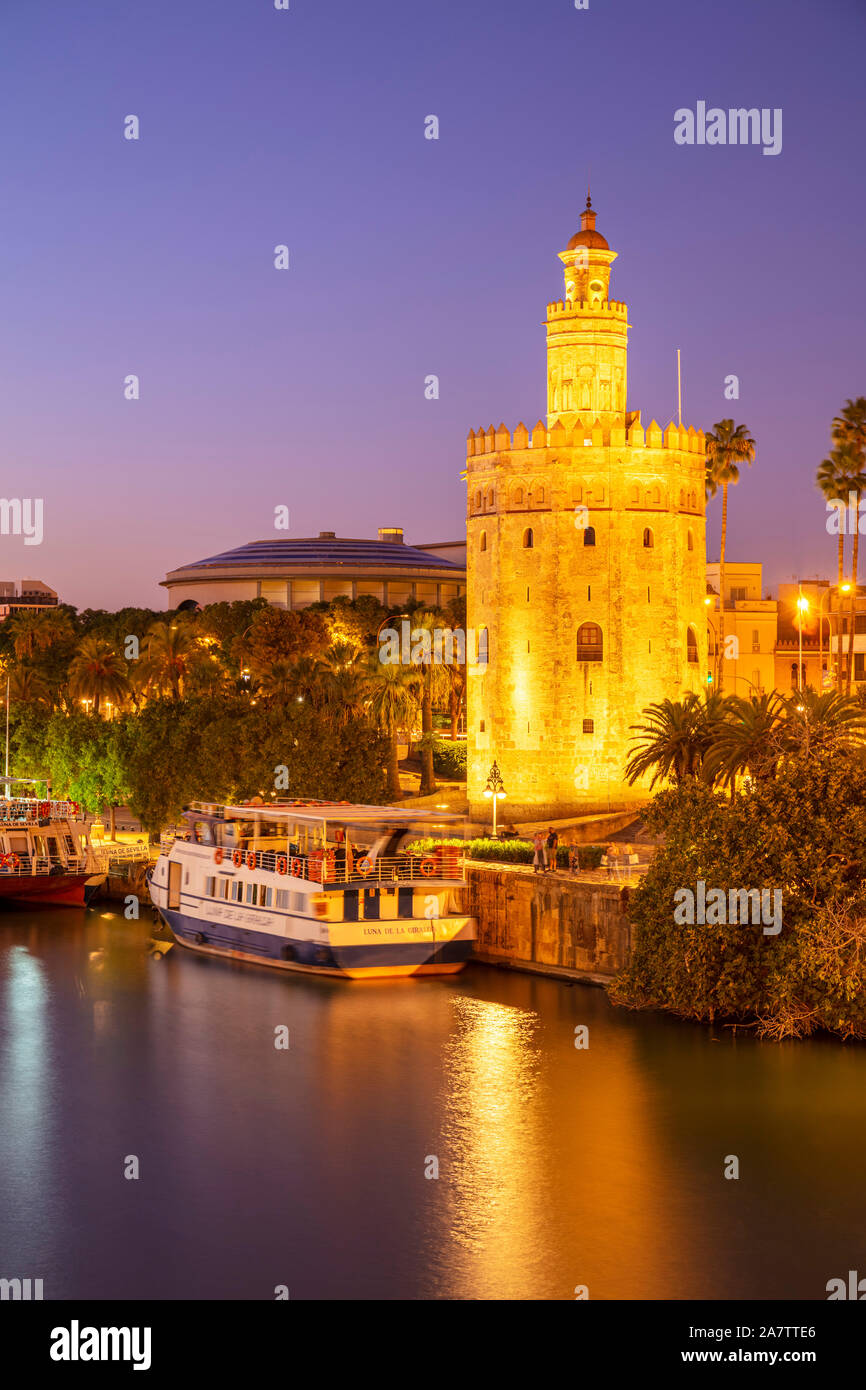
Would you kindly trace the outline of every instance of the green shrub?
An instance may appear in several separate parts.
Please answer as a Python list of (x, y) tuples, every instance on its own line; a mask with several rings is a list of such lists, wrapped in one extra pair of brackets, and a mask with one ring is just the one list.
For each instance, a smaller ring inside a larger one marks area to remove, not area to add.
[[(472, 860), (519, 864), (533, 864), (534, 848), (531, 842), (517, 839), (504, 839), (480, 838), (464, 841), (457, 839), (422, 838), (412, 843), (413, 851), (420, 854), (430, 852), (435, 845), (453, 845), (464, 846), (466, 857)], [(581, 869), (597, 868), (606, 847), (597, 845), (580, 845), (579, 850)], [(557, 854), (557, 867), (568, 869), (569, 846), (560, 845)]]
[[(659, 795), (645, 814), (647, 824), (666, 838), (629, 903), (634, 938), (630, 965), (609, 987), (613, 1002), (629, 1007), (663, 1009), (685, 1018), (704, 1021), (735, 1020), (754, 1027), (760, 1036), (776, 1039), (807, 1036), (820, 1028), (843, 1037), (866, 1038), (866, 762), (861, 751), (812, 748), (810, 756), (791, 757), (774, 776), (760, 778), (731, 801), (694, 780)], [(763, 923), (690, 924), (681, 920), (682, 889), (694, 894), (699, 880), (710, 890), (758, 889), (781, 893), (781, 931), (764, 932)]]
[(436, 740), (433, 745), (433, 759), (434, 773), (438, 776), (453, 780), (465, 780), (467, 775), (466, 766), (466, 741)]

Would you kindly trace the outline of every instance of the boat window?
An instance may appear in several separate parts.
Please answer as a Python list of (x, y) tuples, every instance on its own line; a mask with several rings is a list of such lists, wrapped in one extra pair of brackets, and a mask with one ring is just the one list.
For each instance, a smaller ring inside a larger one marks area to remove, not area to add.
[(242, 902), (243, 898), (243, 883), (239, 880), (232, 881), (232, 900), (236, 902)]
[(239, 828), (236, 823), (232, 822), (220, 824), (215, 827), (218, 844), (223, 846), (232, 848), (237, 846), (239, 842)]
[(206, 896), (214, 896), (215, 890), (215, 885), (216, 881), (214, 877), (207, 877), (205, 880), (205, 885), (204, 890)]
[(213, 843), (213, 839), (209, 822), (203, 821), (194, 822), (193, 827), (195, 842), (207, 845)]
[(276, 892), (276, 907), (280, 910), (288, 910), (289, 906), (289, 899), (290, 895), (287, 890), (277, 889)]
[(272, 888), (262, 885), (260, 895), (260, 905), (270, 907), (272, 902)]
[(248, 883), (246, 886), (246, 900), (247, 904), (257, 905), (257, 896), (258, 884), (252, 883)]

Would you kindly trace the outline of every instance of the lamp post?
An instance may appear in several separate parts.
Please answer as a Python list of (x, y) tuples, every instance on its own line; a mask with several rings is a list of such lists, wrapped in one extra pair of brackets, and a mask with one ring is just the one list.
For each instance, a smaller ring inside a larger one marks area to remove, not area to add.
[(796, 602), (796, 606), (798, 611), (798, 636), (799, 640), (798, 681), (797, 687), (798, 693), (802, 693), (803, 684), (802, 653), (802, 634), (803, 618), (805, 613), (809, 607), (809, 600), (803, 595), (800, 581), (798, 581), (798, 597)]
[[(822, 619), (824, 603), (832, 595), (832, 586), (829, 586), (822, 598), (819, 607), (819, 671), (822, 667), (823, 657), (823, 634)], [(841, 686), (840, 674), (841, 670), (841, 635), (837, 633), (837, 641), (836, 664), (837, 675), (836, 679), (837, 689)], [(827, 614), (829, 633), (829, 647), (828, 654), (832, 659), (832, 609)], [(849, 593), (852, 585), (847, 581), (838, 586), (838, 594)]]
[[(708, 625), (713, 634), (714, 651), (713, 664), (713, 673), (710, 679), (710, 683), (716, 684), (715, 678), (718, 674), (719, 651), (718, 650), (718, 636), (716, 626), (711, 622), (709, 610), (707, 616)], [(709, 609), (713, 602), (713, 596), (707, 595), (704, 600), (705, 605)]]
[(506, 793), (503, 780), (495, 760), (487, 777), (487, 783), (483, 793), (484, 797), (493, 800), (493, 837), (497, 838), (497, 812), (498, 800), (505, 797)]

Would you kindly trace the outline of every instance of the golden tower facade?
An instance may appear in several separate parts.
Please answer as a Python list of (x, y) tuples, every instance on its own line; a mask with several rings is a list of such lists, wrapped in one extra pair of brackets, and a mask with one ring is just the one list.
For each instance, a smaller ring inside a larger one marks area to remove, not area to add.
[(496, 759), (508, 794), (499, 816), (512, 821), (546, 819), (618, 809), (648, 798), (646, 784), (627, 787), (623, 771), (635, 725), (649, 703), (705, 689), (707, 675), (705, 585), (705, 442), (703, 432), (670, 423), (664, 430), (627, 409), (628, 307), (609, 297), (611, 266), (616, 255), (596, 228), (589, 197), (580, 228), (561, 255), (566, 297), (547, 306), (547, 422), (470, 431), (467, 443), (467, 624), (474, 630), (482, 661), (470, 668), (468, 710), (468, 789), (471, 814), (490, 815), (483, 793), (492, 762)]

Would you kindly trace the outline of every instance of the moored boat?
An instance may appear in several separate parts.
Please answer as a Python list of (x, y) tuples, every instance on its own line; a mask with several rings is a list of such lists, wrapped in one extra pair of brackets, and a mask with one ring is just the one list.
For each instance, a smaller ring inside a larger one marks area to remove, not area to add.
[[(267, 804), (221, 805), (194, 803), (185, 813), (186, 835), (161, 854), (148, 878), (152, 902), (178, 943), (200, 952), (291, 970), (357, 978), (457, 973), (467, 961), (474, 943), (475, 923), (468, 913), (462, 849), (443, 841), (462, 835), (462, 819), (423, 813), (408, 814), (398, 809), (308, 800)], [(426, 852), (417, 848), (420, 837), (433, 844)]]
[(93, 847), (78, 805), (70, 800), (0, 797), (0, 905), (85, 906), (105, 881), (106, 874)]

